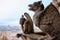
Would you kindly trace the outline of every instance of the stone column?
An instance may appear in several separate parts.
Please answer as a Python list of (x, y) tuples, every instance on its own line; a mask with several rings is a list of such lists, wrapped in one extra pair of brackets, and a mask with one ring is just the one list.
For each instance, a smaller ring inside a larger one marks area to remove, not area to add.
[(58, 4), (57, 6), (58, 0), (52, 0), (52, 4), (57, 8), (58, 8)]
[[(60, 0), (52, 0), (52, 3), (58, 10), (60, 14)], [(58, 6), (58, 4), (59, 4), (59, 5)]]
[(57, 1), (60, 2), (60, 0)]
[(58, 0), (58, 5), (59, 3), (58, 8), (59, 14), (60, 12), (60, 0)]

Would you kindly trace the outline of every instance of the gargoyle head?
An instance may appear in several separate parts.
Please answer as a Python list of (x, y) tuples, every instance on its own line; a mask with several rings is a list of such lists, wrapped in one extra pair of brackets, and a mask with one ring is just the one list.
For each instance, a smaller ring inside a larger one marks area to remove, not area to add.
[(39, 2), (34, 2), (33, 4), (27, 5), (30, 7), (29, 10), (34, 11), (38, 10), (40, 7), (40, 11), (44, 9), (44, 4), (43, 6), (42, 1), (37, 1)]

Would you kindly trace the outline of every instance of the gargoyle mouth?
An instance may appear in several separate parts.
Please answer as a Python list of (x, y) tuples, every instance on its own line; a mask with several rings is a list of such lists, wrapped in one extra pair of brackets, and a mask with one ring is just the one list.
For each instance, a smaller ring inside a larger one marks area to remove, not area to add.
[(32, 4), (27, 5), (30, 7), (32, 7)]
[(29, 9), (30, 10), (32, 10), (32, 4), (28, 5)]
[(33, 4), (29, 4), (31, 5), (27, 5), (29, 6), (29, 10), (34, 11), (36, 10), (36, 8)]

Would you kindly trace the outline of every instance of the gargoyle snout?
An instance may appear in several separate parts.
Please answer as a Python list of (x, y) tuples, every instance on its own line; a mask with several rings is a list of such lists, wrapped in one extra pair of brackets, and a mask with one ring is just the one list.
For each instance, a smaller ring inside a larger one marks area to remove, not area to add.
[(32, 4), (27, 5), (30, 7), (32, 7)]

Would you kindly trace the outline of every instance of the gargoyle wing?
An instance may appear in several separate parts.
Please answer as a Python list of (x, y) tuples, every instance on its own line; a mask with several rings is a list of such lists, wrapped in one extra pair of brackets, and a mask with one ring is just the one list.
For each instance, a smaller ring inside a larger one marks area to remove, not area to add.
[(40, 18), (41, 25), (42, 24), (46, 24), (51, 23), (58, 15), (59, 17), (59, 13), (56, 7), (52, 4), (51, 4), (48, 6), (47, 7), (41, 14), (39, 18)]
[(24, 14), (27, 19), (26, 19), (28, 22), (28, 24), (24, 23), (28, 26), (25, 27), (28, 27), (28, 32), (33, 33), (34, 31), (34, 27), (33, 22), (29, 14), (28, 13), (24, 13)]
[[(54, 29), (52, 29), (52, 30), (50, 28), (50, 27), (49, 28), (48, 25), (52, 26), (51, 27), (51, 28), (54, 28), (55, 29), (59, 31), (60, 29), (60, 15), (56, 7), (51, 3), (48, 7), (47, 5), (47, 7), (41, 14), (39, 18), (40, 18), (40, 25), (44, 25), (47, 26), (45, 30), (48, 29), (50, 29), (51, 31)], [(43, 27), (42, 26), (42, 28), (43, 28)]]
[(24, 13), (25, 16), (29, 22), (33, 25), (33, 22), (29, 14), (28, 13)]

